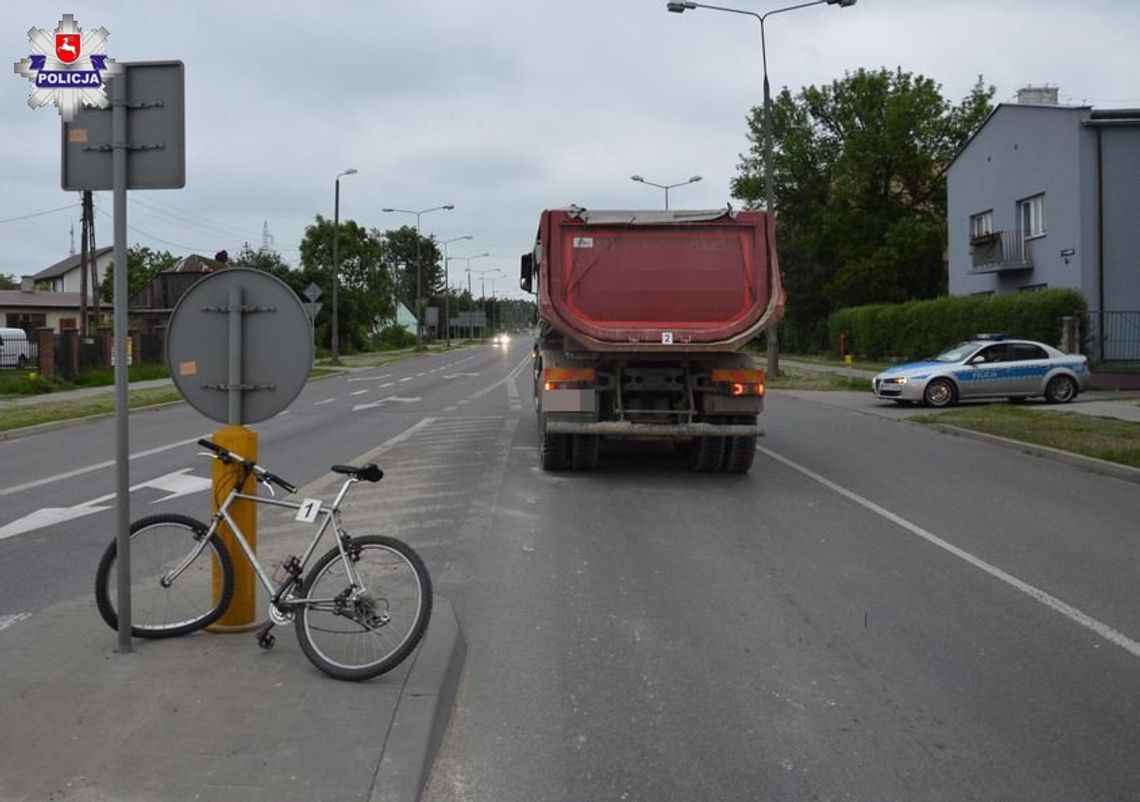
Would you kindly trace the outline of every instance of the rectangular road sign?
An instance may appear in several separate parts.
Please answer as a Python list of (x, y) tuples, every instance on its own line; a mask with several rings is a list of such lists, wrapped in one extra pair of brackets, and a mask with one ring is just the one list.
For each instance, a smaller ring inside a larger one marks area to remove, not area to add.
[[(185, 145), (184, 66), (181, 61), (123, 63), (123, 73), (108, 81), (125, 81), (127, 86), (127, 128), (128, 132), (127, 189), (161, 189), (182, 188), (185, 184)], [(62, 189), (70, 191), (112, 191), (112, 107), (104, 109), (81, 107), (71, 123), (62, 123)]]

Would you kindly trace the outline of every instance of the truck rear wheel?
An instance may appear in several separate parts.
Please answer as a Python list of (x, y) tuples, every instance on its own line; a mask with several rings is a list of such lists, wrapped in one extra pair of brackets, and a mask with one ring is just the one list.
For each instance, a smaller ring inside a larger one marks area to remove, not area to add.
[(600, 446), (600, 439), (599, 435), (579, 434), (573, 436), (571, 444), (571, 463), (574, 470), (592, 471), (596, 469)]
[(566, 470), (569, 466), (570, 458), (570, 442), (569, 435), (563, 434), (551, 434), (546, 431), (545, 415), (539, 413), (539, 443), (540, 464), (542, 469), (548, 471)]
[(726, 438), (722, 437), (696, 437), (689, 452), (689, 464), (692, 469), (699, 472), (707, 472), (720, 470), (724, 461)]
[[(753, 436), (733, 436), (725, 438), (726, 444), (723, 467), (724, 471), (730, 473), (748, 473), (753, 463), (756, 451), (757, 438)], [(755, 425), (756, 421), (754, 416), (740, 418), (733, 422), (741, 424)]]

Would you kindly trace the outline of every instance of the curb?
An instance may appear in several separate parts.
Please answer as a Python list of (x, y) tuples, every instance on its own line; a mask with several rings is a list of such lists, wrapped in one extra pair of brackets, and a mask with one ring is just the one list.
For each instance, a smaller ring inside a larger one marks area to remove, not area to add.
[(1084, 470), (1140, 484), (1140, 469), (1125, 465), (1076, 454), (1049, 447), (1022, 442), (990, 434), (944, 424), (932, 423), (913, 424), (937, 430), (943, 433), (1018, 450), (1024, 453), (1065, 463)]
[(437, 595), (429, 628), (402, 689), (370, 796), (370, 802), (400, 802), (420, 799), (448, 724), (457, 693), (467, 650), (466, 642), (451, 603)]

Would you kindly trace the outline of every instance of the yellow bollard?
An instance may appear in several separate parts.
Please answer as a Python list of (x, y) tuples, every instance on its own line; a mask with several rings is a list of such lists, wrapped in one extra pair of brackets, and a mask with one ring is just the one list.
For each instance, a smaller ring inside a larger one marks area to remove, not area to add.
[[(232, 557), (235, 587), (232, 600), (223, 616), (207, 630), (218, 633), (235, 633), (252, 631), (262, 624), (255, 620), (257, 587), (255, 574), (227, 524), (223, 522), (218, 529), (218, 533)], [(258, 433), (241, 425), (229, 425), (218, 430), (211, 436), (214, 442), (256, 463), (258, 456)], [(239, 479), (243, 469), (237, 464), (226, 465), (216, 459), (213, 463), (212, 511), (216, 511)], [(256, 505), (253, 501), (237, 500), (229, 507), (229, 513), (244, 535), (256, 554)], [(250, 495), (257, 495), (257, 480), (250, 476), (241, 492)], [(220, 595), (221, 577), (215, 564), (213, 579), (214, 599)]]

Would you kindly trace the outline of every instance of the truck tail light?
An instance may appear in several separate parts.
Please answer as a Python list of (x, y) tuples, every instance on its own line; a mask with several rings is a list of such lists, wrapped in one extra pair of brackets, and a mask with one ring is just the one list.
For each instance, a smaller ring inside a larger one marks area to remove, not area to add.
[(587, 386), (596, 382), (596, 368), (544, 368), (543, 373), (543, 386), (545, 390), (566, 389), (586, 389)]
[(763, 396), (765, 392), (765, 371), (761, 369), (713, 369), (711, 373), (711, 381), (729, 395), (734, 397), (747, 396)]

